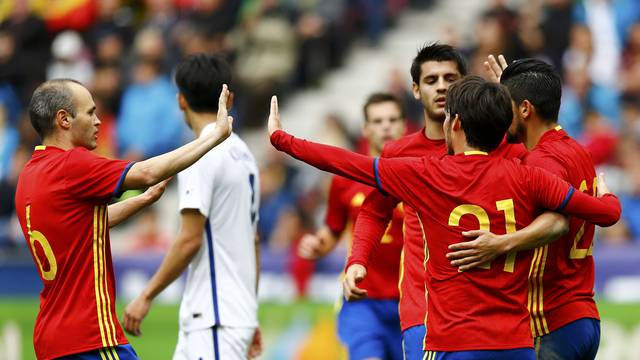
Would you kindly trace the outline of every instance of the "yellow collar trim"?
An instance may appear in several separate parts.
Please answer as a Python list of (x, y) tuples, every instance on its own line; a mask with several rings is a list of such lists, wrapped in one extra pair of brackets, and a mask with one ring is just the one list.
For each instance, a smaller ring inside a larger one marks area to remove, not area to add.
[(45, 150), (46, 148), (46, 146), (44, 145), (39, 145), (35, 147), (35, 151), (41, 150)]
[(556, 131), (562, 130), (562, 126), (558, 125), (554, 128)]
[(468, 151), (464, 152), (464, 155), (488, 155), (488, 153), (483, 151)]

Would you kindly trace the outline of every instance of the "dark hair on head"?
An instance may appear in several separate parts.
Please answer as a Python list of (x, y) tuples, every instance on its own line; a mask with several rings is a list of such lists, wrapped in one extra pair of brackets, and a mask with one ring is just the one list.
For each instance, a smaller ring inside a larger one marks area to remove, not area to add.
[(56, 115), (59, 110), (64, 110), (74, 118), (76, 115), (76, 108), (72, 90), (67, 83), (74, 83), (82, 85), (80, 82), (72, 79), (54, 79), (45, 82), (38, 86), (33, 94), (29, 104), (29, 112), (31, 123), (39, 136), (43, 139), (53, 131)]
[(369, 120), (367, 110), (370, 105), (387, 102), (392, 102), (396, 104), (400, 111), (402, 119), (405, 119), (405, 110), (403, 105), (398, 98), (394, 95), (390, 93), (381, 92), (377, 92), (370, 95), (367, 99), (363, 107), (363, 113), (365, 122)]
[(550, 122), (556, 122), (560, 108), (561, 98), (561, 81), (560, 77), (553, 67), (553, 66), (537, 59), (528, 58), (515, 61), (508, 65), (501, 75), (500, 82), (508, 88), (511, 95), (516, 104), (521, 104), (524, 100), (528, 100), (535, 108), (537, 113), (541, 119)]
[(449, 114), (452, 121), (454, 117), (458, 115), (469, 146), (488, 152), (497, 148), (503, 139), (512, 121), (513, 113), (510, 95), (506, 87), (500, 84), (487, 81), (478, 76), (468, 76), (452, 84), (447, 93), (445, 109)]
[(196, 112), (217, 112), (219, 95), (223, 84), (230, 85), (232, 77), (230, 65), (221, 57), (213, 55), (200, 53), (188, 57), (178, 64), (175, 75), (175, 80), (180, 92), (184, 97), (190, 108)]
[(465, 76), (467, 73), (467, 66), (466, 62), (458, 50), (451, 46), (446, 44), (440, 44), (436, 42), (430, 44), (426, 44), (421, 47), (413, 60), (410, 71), (413, 83), (419, 84), (421, 73), (421, 65), (428, 61), (438, 61), (436, 62), (452, 61), (456, 63), (457, 69), (461, 76)]

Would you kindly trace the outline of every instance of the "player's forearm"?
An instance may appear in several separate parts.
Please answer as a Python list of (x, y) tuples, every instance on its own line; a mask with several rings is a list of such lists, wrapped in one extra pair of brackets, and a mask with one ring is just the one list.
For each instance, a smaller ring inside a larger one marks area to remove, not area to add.
[(287, 153), (293, 157), (319, 169), (339, 175), (370, 186), (376, 186), (374, 171), (374, 158), (369, 157), (336, 147), (312, 142), (303, 139), (299, 139), (281, 130), (277, 130), (271, 136), (271, 142), (274, 147), (279, 150)]
[(380, 240), (384, 235), (389, 220), (376, 217), (361, 211), (358, 216), (354, 227), (352, 243), (352, 250), (347, 262), (347, 267), (355, 263), (361, 264), (366, 268), (368, 266), (371, 256), (379, 246)]
[(108, 210), (109, 228), (113, 227), (124, 221), (145, 207), (153, 203), (153, 200), (144, 193), (108, 206)]
[(368, 195), (363, 204), (354, 225), (353, 234), (351, 255), (348, 260), (347, 267), (353, 263), (358, 263), (367, 267), (371, 256), (379, 246), (380, 240), (384, 235), (387, 225), (391, 221), (395, 207), (397, 206), (398, 202), (395, 198), (384, 195), (376, 190)]
[(600, 226), (606, 227), (611, 226), (619, 220), (621, 212), (621, 206), (618, 198), (612, 194), (607, 194), (601, 197), (594, 197), (575, 190), (566, 205), (560, 212), (576, 217)]
[(141, 295), (149, 300), (152, 300), (169, 285), (179, 277), (188, 266), (192, 259), (198, 251), (200, 247), (200, 241), (188, 241), (184, 238), (179, 238), (171, 247), (158, 269)]
[(222, 142), (224, 138), (212, 136), (203, 136), (184, 145), (179, 148), (172, 151), (134, 164), (128, 172), (122, 186), (124, 190), (141, 188), (151, 186), (180, 172), (194, 163), (210, 150), (218, 144)]
[(538, 217), (526, 227), (513, 233), (502, 235), (501, 240), (503, 244), (501, 255), (513, 251), (520, 251), (532, 249), (546, 245), (556, 240), (566, 234), (569, 229), (569, 220), (563, 215), (552, 212), (545, 212)]

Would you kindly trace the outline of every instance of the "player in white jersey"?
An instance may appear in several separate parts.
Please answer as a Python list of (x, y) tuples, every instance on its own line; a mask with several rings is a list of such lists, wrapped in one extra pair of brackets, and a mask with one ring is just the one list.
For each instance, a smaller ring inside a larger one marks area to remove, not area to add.
[[(164, 259), (160, 267), (143, 292), (126, 307), (123, 322), (125, 329), (134, 335), (140, 335), (140, 324), (146, 315), (155, 296), (179, 276), (188, 266), (189, 270), (180, 310), (180, 332), (173, 360), (246, 359), (259, 355), (262, 346), (257, 316), (258, 248), (256, 233), (259, 202), (259, 181), (256, 163), (246, 144), (233, 133), (229, 138), (178, 175), (179, 201), (181, 225), (178, 237)], [(197, 136), (204, 136), (214, 129), (218, 107), (227, 107), (231, 104), (219, 104), (213, 96), (220, 87), (231, 80), (231, 69), (222, 59), (209, 55), (199, 54), (187, 58), (176, 69), (176, 79), (179, 89), (178, 101), (188, 124)]]

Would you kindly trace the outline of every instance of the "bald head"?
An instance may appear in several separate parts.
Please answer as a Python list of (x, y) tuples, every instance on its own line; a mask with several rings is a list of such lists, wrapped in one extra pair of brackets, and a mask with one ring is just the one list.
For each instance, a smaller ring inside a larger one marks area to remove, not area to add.
[(76, 115), (76, 104), (74, 100), (74, 94), (77, 90), (77, 87), (84, 88), (79, 82), (71, 79), (55, 79), (44, 82), (33, 93), (29, 106), (29, 112), (32, 125), (42, 139), (52, 133), (55, 126), (55, 121), (56, 115), (59, 111), (64, 110), (74, 118)]

